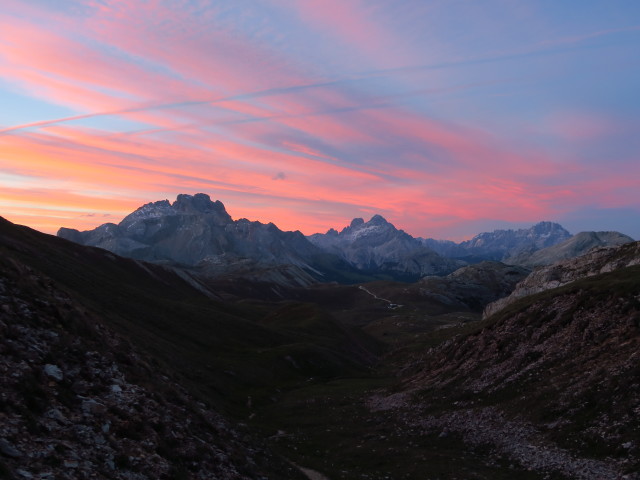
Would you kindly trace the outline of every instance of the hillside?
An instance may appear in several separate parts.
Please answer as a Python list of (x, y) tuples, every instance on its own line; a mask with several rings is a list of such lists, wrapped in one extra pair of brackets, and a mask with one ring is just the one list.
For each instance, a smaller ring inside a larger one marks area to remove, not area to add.
[[(0, 371), (0, 416), (0, 477), (9, 479), (38, 478), (76, 479), (80, 478), (143, 479), (215, 478), (223, 479), (284, 478), (304, 478), (295, 468), (266, 449), (263, 443), (248, 436), (246, 430), (230, 422), (214, 408), (184, 388), (174, 370), (130, 343), (136, 334), (122, 336), (112, 327), (114, 311), (96, 309), (61, 282), (22, 262), (19, 257), (36, 255), (27, 241), (28, 236), (45, 237), (35, 232), (19, 231), (2, 220), (0, 226)], [(171, 276), (153, 277), (161, 271), (148, 272), (151, 282), (171, 281)], [(133, 262), (123, 266), (140, 275)], [(115, 258), (105, 257), (106, 262), (118, 262)], [(42, 238), (41, 246), (53, 240)], [(120, 301), (116, 295), (107, 301)], [(184, 284), (182, 294), (189, 289)]]
[(626, 242), (617, 248), (605, 247), (591, 249), (585, 254), (575, 258), (571, 258), (546, 266), (535, 269), (529, 276), (519, 283), (510, 295), (500, 299), (486, 306), (484, 315), (487, 316), (499, 311), (520, 298), (564, 285), (583, 278), (626, 267), (640, 264), (640, 242)]
[(443, 438), (458, 438), (466, 444), (484, 449), (491, 459), (505, 458), (533, 471), (559, 478), (601, 479), (606, 478), (637, 479), (640, 468), (640, 416), (640, 369), (637, 356), (640, 349), (640, 257), (637, 244), (607, 250), (607, 260), (602, 260), (600, 266), (606, 273), (583, 272), (566, 285), (523, 297), (475, 326), (468, 333), (454, 337), (418, 355), (405, 365), (404, 379), (394, 394), (372, 396), (370, 408), (393, 415), (406, 425)]
[[(297, 478), (290, 465), (271, 453), (234, 423), (233, 417), (242, 417), (278, 391), (282, 392), (314, 377), (319, 381), (367, 369), (375, 344), (363, 335), (347, 330), (312, 304), (224, 303), (213, 289), (173, 269), (119, 257), (104, 250), (81, 246), (0, 220), (1, 300), (3, 370), (12, 373), (3, 383), (3, 413), (12, 421), (0, 433), (5, 449), (4, 476), (29, 468), (38, 472), (61, 471), (67, 460), (77, 467), (59, 478), (79, 478), (79, 471), (96, 472), (106, 468), (111, 478), (177, 478), (197, 456), (197, 467), (185, 477), (222, 478)], [(106, 466), (94, 462), (103, 455), (114, 460)], [(27, 394), (26, 411), (16, 399)], [(83, 436), (67, 441), (66, 437), (82, 430)], [(85, 437), (97, 440), (79, 446)], [(46, 454), (47, 445), (58, 448)], [(208, 464), (207, 458), (221, 459)], [(81, 457), (93, 464), (82, 464)], [(158, 427), (158, 433), (146, 431)]]

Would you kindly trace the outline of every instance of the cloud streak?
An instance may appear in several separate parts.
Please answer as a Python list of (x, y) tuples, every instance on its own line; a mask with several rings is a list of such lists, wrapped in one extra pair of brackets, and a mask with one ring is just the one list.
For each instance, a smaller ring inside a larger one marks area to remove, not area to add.
[[(632, 94), (640, 78), (640, 65), (627, 57), (640, 43), (640, 28), (621, 16), (602, 13), (595, 4), (587, 6), (583, 21), (564, 28), (561, 5), (543, 13), (532, 10), (524, 20), (518, 7), (504, 7), (505, 21), (519, 19), (520, 28), (505, 22), (504, 34), (511, 34), (510, 48), (486, 17), (454, 14), (449, 7), (409, 1), (400, 6), (385, 2), (266, 1), (248, 6), (222, 0), (213, 6), (207, 2), (167, 0), (121, 2), (78, 0), (66, 11), (10, 0), (0, 16), (0, 101), (11, 98), (13, 111), (0, 111), (0, 205), (7, 216), (51, 232), (61, 225), (88, 227), (108, 215), (113, 219), (144, 202), (202, 190), (227, 203), (231, 214), (275, 222), (281, 227), (311, 233), (346, 224), (350, 218), (380, 212), (412, 234), (445, 237), (461, 230), (459, 224), (480, 218), (504, 223), (566, 218), (575, 210), (584, 218), (585, 205), (637, 211), (640, 199), (630, 179), (639, 178), (636, 136), (640, 107)], [(12, 122), (21, 116), (13, 91), (45, 106), (63, 106), (70, 115)], [(600, 72), (584, 77), (587, 66)], [(608, 152), (607, 158), (597, 158), (593, 152)], [(604, 82), (611, 87), (598, 97)]]

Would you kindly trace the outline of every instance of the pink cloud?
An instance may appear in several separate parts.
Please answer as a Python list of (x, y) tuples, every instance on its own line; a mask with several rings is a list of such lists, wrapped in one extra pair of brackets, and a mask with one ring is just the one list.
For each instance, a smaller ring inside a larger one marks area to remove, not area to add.
[(617, 129), (611, 120), (591, 114), (573, 112), (555, 113), (547, 122), (547, 128), (549, 132), (569, 141), (575, 141), (596, 140), (601, 137), (611, 134)]
[[(209, 2), (117, 1), (86, 2), (88, 9), (76, 17), (35, 7), (28, 2), (8, 0), (0, 16), (0, 76), (16, 90), (77, 110), (78, 115), (7, 126), (0, 130), (1, 168), (7, 172), (49, 180), (53, 184), (68, 182), (76, 187), (34, 190), (33, 201), (19, 200), (10, 180), (2, 182), (6, 202), (21, 202), (21, 216), (37, 203), (55, 213), (85, 201), (83, 192), (98, 191), (117, 199), (126, 194), (148, 201), (174, 193), (203, 191), (239, 202), (229, 208), (251, 218), (253, 210), (284, 227), (324, 230), (345, 216), (380, 211), (391, 219), (405, 219), (407, 211), (418, 212), (424, 225), (442, 225), (457, 219), (485, 218), (489, 214), (509, 220), (537, 220), (577, 206), (592, 194), (613, 207), (638, 199), (633, 179), (639, 177), (636, 165), (618, 160), (624, 171), (586, 166), (576, 155), (526, 146), (481, 127), (471, 128), (433, 118), (394, 93), (368, 94), (365, 83), (332, 81), (301, 60), (283, 47), (290, 39), (267, 19), (245, 30), (228, 19), (230, 12)], [(369, 1), (307, 0), (287, 3), (308, 29), (347, 52), (337, 61), (373, 69), (412, 64), (415, 51), (398, 40), (392, 24)], [(613, 126), (601, 117), (576, 113), (549, 115), (552, 134), (571, 142), (610, 136)], [(104, 129), (77, 126), (113, 119), (140, 122), (140, 131), (114, 133)], [(454, 92), (455, 86), (444, 89), (423, 88), (424, 92)], [(349, 71), (333, 71), (333, 78), (349, 78)], [(252, 8), (247, 6), (239, 14), (251, 18)], [(292, 14), (278, 3), (271, 7)]]
[(398, 39), (380, 20), (384, 15), (376, 17), (376, 9), (368, 2), (357, 0), (352, 0), (348, 2), (337, 0), (305, 0), (301, 1), (293, 0), (289, 6), (295, 9), (306, 24), (320, 32), (327, 32), (330, 36), (339, 38), (342, 42), (343, 48), (355, 50), (353, 56), (356, 57), (364, 55), (368, 62), (377, 62), (380, 58), (384, 58), (384, 63), (377, 66), (385, 68), (410, 65), (414, 63), (411, 53), (413, 46), (409, 45), (398, 45)]

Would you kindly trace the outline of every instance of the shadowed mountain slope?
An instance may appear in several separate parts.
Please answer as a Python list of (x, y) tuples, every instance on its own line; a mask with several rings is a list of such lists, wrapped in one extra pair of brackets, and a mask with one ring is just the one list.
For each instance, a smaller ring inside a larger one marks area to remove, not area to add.
[(442, 277), (429, 276), (422, 279), (418, 282), (421, 294), (425, 296), (459, 308), (467, 308), (477, 311), (482, 311), (489, 303), (506, 296), (512, 292), (518, 282), (522, 281), (531, 271), (522, 267), (506, 265), (499, 262), (491, 262), (487, 261), (458, 269), (449, 275)]
[[(297, 326), (301, 317), (310, 324), (325, 315), (319, 307), (307, 305), (304, 315), (283, 316), (292, 324), (286, 327), (284, 319), (275, 327), (266, 320), (283, 307), (281, 303), (235, 302), (221, 301), (224, 292), (217, 292), (214, 284), (208, 284), (197, 277), (188, 276), (181, 270), (120, 257), (98, 248), (86, 247), (9, 223), (3, 220), (0, 224), (0, 247), (70, 290), (89, 307), (100, 313), (110, 326), (124, 333), (154, 354), (165, 359), (188, 377), (207, 379), (202, 384), (211, 386), (208, 393), (226, 403), (243, 394), (243, 389), (268, 388), (276, 378), (283, 385), (313, 376), (322, 377), (333, 375), (330, 365), (345, 371), (363, 365), (371, 357), (364, 345), (368, 341), (334, 323), (331, 329), (324, 328), (332, 319), (317, 320), (322, 329), (308, 328), (302, 336)], [(299, 360), (296, 368), (286, 359), (288, 346), (309, 356), (309, 361)], [(193, 370), (193, 364), (202, 365), (201, 370)], [(319, 362), (313, 360), (314, 356), (324, 360)]]

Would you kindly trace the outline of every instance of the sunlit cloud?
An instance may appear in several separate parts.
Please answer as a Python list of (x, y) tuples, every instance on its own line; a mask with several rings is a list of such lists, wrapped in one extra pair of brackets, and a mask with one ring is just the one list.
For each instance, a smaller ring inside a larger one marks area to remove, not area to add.
[[(91, 228), (107, 220), (116, 221), (143, 203), (202, 191), (226, 203), (231, 216), (272, 221), (282, 228), (312, 233), (346, 225), (352, 217), (380, 213), (414, 236), (461, 236), (462, 224), (534, 222), (545, 219), (570, 219), (572, 211), (584, 218), (585, 207), (640, 212), (638, 141), (640, 66), (635, 53), (640, 43), (640, 28), (631, 15), (606, 14), (588, 1), (582, 21), (567, 27), (561, 20), (564, 7), (558, 5), (543, 13), (533, 6), (488, 5), (461, 13), (444, 4), (288, 0), (247, 5), (234, 2), (76, 0), (59, 9), (45, 3), (7, 0), (0, 15), (0, 101), (16, 92), (33, 102), (64, 107), (69, 115), (0, 125), (0, 214), (51, 233), (61, 226)], [(618, 229), (640, 237), (640, 222), (629, 222)], [(504, 21), (491, 14), (499, 9)]]

